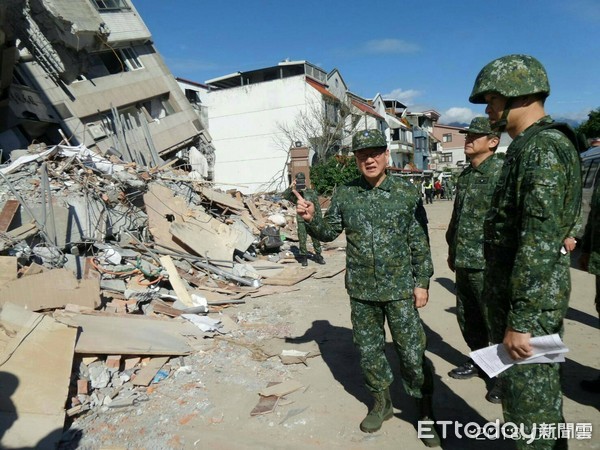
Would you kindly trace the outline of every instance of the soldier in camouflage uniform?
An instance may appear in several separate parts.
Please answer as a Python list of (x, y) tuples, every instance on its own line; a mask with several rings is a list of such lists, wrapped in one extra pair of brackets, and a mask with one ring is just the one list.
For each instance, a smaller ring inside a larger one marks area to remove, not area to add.
[[(589, 213), (582, 241), (582, 253), (580, 259), (580, 264), (582, 269), (590, 273), (595, 275), (596, 287), (595, 303), (596, 309), (600, 317), (600, 171), (597, 171), (596, 178)], [(596, 393), (600, 393), (600, 375), (595, 380), (583, 380), (581, 383), (582, 388), (587, 391)]]
[[(296, 203), (297, 199), (292, 190), (297, 188), (302, 197), (307, 200), (312, 202), (315, 206), (315, 213), (321, 216), (321, 212), (317, 194), (316, 192), (305, 185), (305, 177), (304, 173), (300, 172), (296, 174), (295, 179), (290, 187), (283, 192), (283, 197), (289, 201)], [(298, 241), (299, 241), (299, 261), (303, 266), (307, 266), (307, 233), (305, 223), (301, 216), (297, 214), (296, 217)], [(313, 259), (317, 264), (326, 264), (321, 252), (321, 243), (315, 238), (311, 236), (315, 255)]]
[[(546, 71), (539, 61), (528, 55), (509, 55), (490, 62), (478, 74), (469, 100), (473, 103), (487, 104), (486, 111), (493, 127), (499, 131), (505, 130), (513, 140), (509, 147), (484, 225), (486, 267), (485, 271), (484, 294), (488, 302), (488, 317), (493, 342), (502, 342), (511, 358), (518, 360), (532, 356), (530, 337), (563, 332), (563, 320), (567, 311), (570, 292), (570, 255), (561, 253), (563, 240), (576, 234), (581, 203), (581, 170), (579, 156), (575, 146), (576, 139), (570, 128), (557, 124), (545, 113), (544, 102), (550, 91)], [(529, 434), (543, 422), (556, 429), (563, 421), (559, 364), (518, 364), (503, 373), (503, 388), (502, 403), (505, 421), (523, 424)], [(529, 446), (522, 440), (517, 441), (517, 448), (567, 448), (567, 441), (555, 438), (537, 439)]]
[[(374, 397), (374, 405), (360, 425), (362, 432), (374, 432), (379, 430), (383, 422), (394, 415), (389, 389), (394, 377), (385, 354), (385, 323), (386, 319), (400, 360), (403, 385), (408, 394), (417, 399), (420, 420), (432, 420), (431, 401), (433, 386), (432, 368), (425, 357), (426, 337), (417, 309), (427, 305), (430, 278), (433, 272), (427, 229), (427, 219), (419, 191), (405, 179), (388, 176), (386, 171), (389, 155), (385, 138), (379, 130), (365, 130), (354, 135), (352, 146), (361, 177), (337, 189), (324, 218), (314, 214), (312, 202), (298, 200), (298, 211), (308, 223), (308, 233), (324, 241), (332, 241), (345, 230), (347, 243), (346, 274), (346, 288), (350, 297), (354, 341), (360, 353), (360, 362), (367, 387)], [(429, 438), (421, 438), (426, 446), (437, 446), (441, 444), (436, 432)]]
[[(504, 160), (503, 156), (495, 153), (500, 141), (499, 133), (491, 129), (489, 120), (484, 117), (475, 117), (468, 128), (459, 132), (467, 134), (465, 141), (465, 154), (470, 163), (458, 177), (456, 198), (451, 219), (446, 236), (449, 247), (448, 266), (455, 273), (456, 287), (457, 319), (464, 339), (471, 351), (477, 350), (488, 346), (490, 341), (485, 316), (486, 309), (483, 291), (485, 260), (483, 252), (483, 226), (485, 217), (489, 209), (493, 192)], [(479, 375), (479, 370), (470, 358), (465, 363), (449, 372), (450, 377), (458, 379), (468, 379)], [(500, 389), (492, 388), (486, 397), (490, 402), (500, 403)]]

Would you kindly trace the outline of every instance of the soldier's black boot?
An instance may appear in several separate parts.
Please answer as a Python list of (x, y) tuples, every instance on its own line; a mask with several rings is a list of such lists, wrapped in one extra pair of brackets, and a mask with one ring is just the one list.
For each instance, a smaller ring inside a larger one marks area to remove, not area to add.
[(493, 385), (485, 397), (487, 401), (492, 402), (490, 403), (498, 404), (502, 403), (502, 379), (492, 380)]
[(448, 373), (449, 376), (456, 379), (468, 379), (479, 375), (479, 370), (473, 361), (474, 360), (469, 359), (464, 363), (460, 366), (453, 369)]
[(381, 428), (383, 421), (390, 419), (393, 415), (393, 409), (389, 389), (385, 389), (384, 391), (372, 393), (374, 398), (374, 405), (360, 425), (361, 432), (372, 433), (377, 431)]
[(308, 263), (307, 262), (307, 255), (304, 254), (299, 256), (299, 261), (303, 267), (306, 267)]
[(316, 253), (313, 259), (315, 263), (323, 265), (325, 264), (325, 261), (323, 257), (319, 252), (317, 255)]
[(428, 447), (437, 447), (441, 446), (441, 440), (437, 431), (434, 416), (433, 417), (432, 399), (431, 395), (425, 395), (421, 398), (416, 399), (417, 404), (419, 421), (425, 421), (432, 422), (430, 426), (427, 427), (427, 432), (423, 434), (420, 438), (424, 445)]

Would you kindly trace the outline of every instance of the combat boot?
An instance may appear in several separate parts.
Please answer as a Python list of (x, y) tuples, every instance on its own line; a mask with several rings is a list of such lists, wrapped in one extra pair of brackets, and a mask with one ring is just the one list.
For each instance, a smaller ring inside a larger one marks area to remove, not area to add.
[(315, 263), (323, 265), (325, 264), (325, 261), (322, 255), (320, 253), (315, 255), (313, 259)]
[(392, 401), (391, 400), (389, 389), (378, 392), (372, 392), (374, 399), (374, 405), (360, 425), (361, 432), (372, 433), (377, 431), (381, 428), (383, 421), (390, 419), (393, 415)]
[(432, 399), (431, 395), (424, 395), (423, 397), (416, 400), (418, 411), (418, 421), (424, 421), (433, 422), (433, 423), (425, 436), (419, 436), (424, 445), (428, 447), (441, 447), (441, 440), (437, 431), (433, 414)]
[(305, 267), (308, 265), (307, 260), (307, 255), (303, 254), (305, 255), (299, 255), (298, 260), (304, 268)]

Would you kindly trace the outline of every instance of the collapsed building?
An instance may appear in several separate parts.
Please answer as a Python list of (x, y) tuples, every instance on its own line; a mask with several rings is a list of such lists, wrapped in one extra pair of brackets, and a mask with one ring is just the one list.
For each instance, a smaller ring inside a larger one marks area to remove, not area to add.
[(6, 0), (0, 6), (0, 145), (3, 161), (14, 158), (11, 154), (16, 150), (28, 148), (31, 143), (82, 145), (101, 155), (115, 155), (125, 162), (134, 162), (140, 166), (155, 167), (178, 157), (182, 162), (195, 161), (195, 169), (206, 179), (213, 179), (214, 151), (206, 125), (187, 99), (153, 45), (151, 33), (132, 4), (123, 0)]

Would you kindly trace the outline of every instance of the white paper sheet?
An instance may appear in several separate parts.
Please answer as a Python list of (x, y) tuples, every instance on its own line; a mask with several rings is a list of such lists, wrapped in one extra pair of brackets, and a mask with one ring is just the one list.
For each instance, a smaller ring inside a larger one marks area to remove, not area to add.
[(532, 357), (522, 360), (513, 360), (508, 354), (503, 344), (496, 344), (470, 353), (471, 359), (490, 377), (494, 377), (506, 370), (514, 364), (549, 363), (564, 362), (564, 353), (569, 351), (557, 333), (552, 335), (540, 336), (531, 338), (531, 342), (533, 353)]

